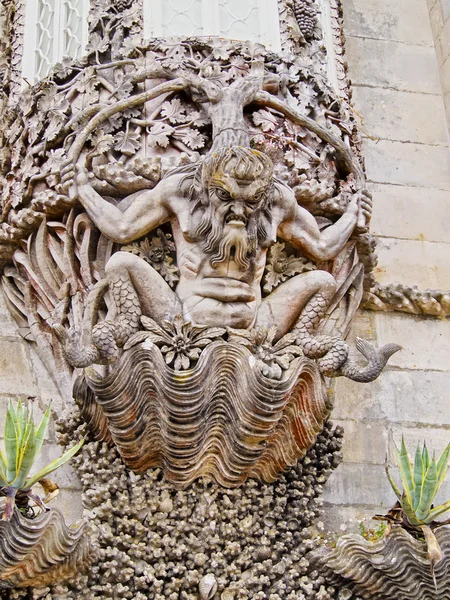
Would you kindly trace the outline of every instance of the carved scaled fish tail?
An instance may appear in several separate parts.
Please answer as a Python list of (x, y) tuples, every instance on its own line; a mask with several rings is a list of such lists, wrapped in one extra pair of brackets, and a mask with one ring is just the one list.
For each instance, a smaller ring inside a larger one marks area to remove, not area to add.
[(130, 336), (139, 329), (140, 318), (142, 313), (138, 296), (129, 278), (118, 276), (109, 282), (109, 289), (112, 295), (119, 315), (112, 321), (106, 320), (99, 323), (93, 328), (91, 338), (93, 344), (82, 346), (79, 332), (75, 328), (67, 331), (62, 326), (55, 326), (55, 332), (63, 343), (64, 351), (69, 364), (77, 368), (84, 368), (92, 364), (109, 364), (116, 361), (119, 356), (119, 349), (123, 346)]
[(301, 347), (305, 355), (309, 358), (318, 360), (318, 366), (323, 376), (334, 377), (344, 376), (357, 382), (366, 383), (373, 381), (379, 376), (391, 356), (402, 348), (396, 344), (387, 344), (378, 349), (366, 340), (357, 337), (356, 348), (368, 361), (367, 366), (362, 366), (348, 358), (349, 348), (346, 342), (337, 336), (314, 336), (314, 331), (325, 314), (328, 304), (327, 299), (322, 294), (317, 294), (307, 303), (304, 309), (296, 327), (297, 337), (296, 341)]

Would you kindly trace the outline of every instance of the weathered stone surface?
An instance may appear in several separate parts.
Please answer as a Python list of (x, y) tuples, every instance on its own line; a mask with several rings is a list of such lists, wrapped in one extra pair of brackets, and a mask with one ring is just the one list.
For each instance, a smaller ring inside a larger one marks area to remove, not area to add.
[(448, 140), (445, 111), (442, 96), (437, 95), (403, 92), (383, 88), (355, 87), (352, 98), (357, 110), (364, 120), (362, 135), (368, 134), (372, 137), (397, 141), (406, 141), (434, 145), (446, 145)]
[(2, 374), (0, 381), (0, 393), (7, 394), (9, 393), (36, 396), (38, 393), (31, 373), (29, 367), (28, 357), (25, 348), (25, 343), (20, 340), (14, 341), (0, 339), (0, 371)]
[(434, 48), (430, 47), (416, 46), (392, 42), (352, 37), (348, 37), (346, 43), (346, 53), (349, 64), (349, 77), (354, 85), (369, 85), (377, 87), (392, 88), (399, 90), (436, 94), (440, 93), (440, 82)]
[(385, 423), (380, 421), (338, 420), (334, 419), (335, 423), (342, 426), (345, 432), (343, 448), (343, 458), (345, 463), (357, 463), (361, 462), (369, 464), (384, 464), (384, 462), (388, 447), (388, 430)]
[(448, 394), (450, 387), (450, 373), (431, 371), (396, 371), (387, 371), (375, 382), (366, 386), (362, 386), (342, 378), (336, 384), (336, 400), (333, 415), (334, 419), (353, 419), (359, 421), (383, 419), (385, 428), (390, 423), (402, 423), (410, 425), (416, 423), (441, 426), (450, 423), (450, 404)]
[(360, 524), (362, 521), (365, 527), (372, 527), (376, 529), (380, 528), (380, 522), (372, 520), (372, 517), (377, 514), (382, 514), (386, 512), (386, 508), (379, 503), (371, 505), (357, 505), (349, 506), (326, 502), (324, 504), (324, 515), (322, 519), (325, 531), (333, 533), (337, 536), (342, 535), (343, 532), (356, 533), (360, 533)]
[(405, 369), (410, 369), (446, 371), (450, 371), (450, 321), (438, 321), (430, 318), (407, 316), (395, 314), (376, 314), (375, 319), (379, 342), (383, 343), (394, 338), (404, 348), (391, 359), (391, 367), (397, 367)]
[(450, 243), (450, 192), (436, 189), (382, 184), (372, 184), (371, 190), (374, 196), (374, 209), (371, 224), (371, 232), (375, 235), (432, 242), (441, 242)]
[(379, 465), (357, 464), (351, 464), (347, 463), (341, 465), (331, 476), (325, 488), (324, 499), (326, 502), (344, 505), (366, 505), (373, 506), (381, 503), (385, 506), (391, 507), (395, 502), (395, 495), (391, 488), (385, 472), (384, 466)]
[(448, 260), (450, 249), (449, 244), (442, 244), (409, 240), (401, 240), (389, 238), (380, 238), (378, 242), (378, 265), (375, 270), (377, 281), (383, 284), (394, 283), (399, 283), (407, 285), (416, 285), (421, 289), (448, 289), (450, 280), (450, 264)]
[(366, 162), (368, 178), (375, 183), (386, 183), (426, 187), (431, 186), (444, 190), (450, 190), (450, 152), (448, 148), (418, 144), (382, 140), (377, 143), (367, 139), (363, 143), (366, 156)]
[(388, 0), (373, 0), (369, 2), (365, 0), (343, 0), (344, 24), (348, 35), (401, 42), (413, 45), (420, 45), (433, 46), (433, 39), (428, 21), (428, 15), (427, 6), (424, 0), (399, 0), (395, 3)]

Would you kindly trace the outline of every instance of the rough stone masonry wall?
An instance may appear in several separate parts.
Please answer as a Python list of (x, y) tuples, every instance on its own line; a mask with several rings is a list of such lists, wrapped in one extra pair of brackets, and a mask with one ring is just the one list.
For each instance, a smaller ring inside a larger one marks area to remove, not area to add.
[[(380, 283), (416, 284), (420, 289), (450, 289), (450, 154), (442, 89), (450, 89), (450, 72), (448, 68), (445, 83), (440, 77), (438, 60), (442, 62), (442, 54), (436, 50), (426, 0), (343, 0), (346, 53), (355, 109), (363, 118), (363, 142), (367, 174), (374, 197), (374, 212), (371, 229), (378, 239), (378, 259), (377, 278)], [(381, 344), (393, 341), (402, 344), (403, 350), (392, 358), (390, 365), (377, 381), (364, 386), (342, 379), (337, 384), (334, 416), (345, 428), (344, 462), (332, 476), (327, 488), (327, 524), (337, 529), (344, 523), (355, 530), (357, 520), (390, 507), (395, 499), (383, 471), (386, 451), (393, 461), (394, 441), (399, 443), (402, 433), (411, 447), (424, 438), (431, 448), (441, 451), (450, 440), (450, 322), (391, 313), (363, 312), (353, 332)], [(448, 0), (430, 0), (432, 13), (439, 6), (448, 13)], [(441, 493), (450, 498), (450, 484)], [(436, 38), (436, 47), (444, 38), (442, 29), (440, 40)]]

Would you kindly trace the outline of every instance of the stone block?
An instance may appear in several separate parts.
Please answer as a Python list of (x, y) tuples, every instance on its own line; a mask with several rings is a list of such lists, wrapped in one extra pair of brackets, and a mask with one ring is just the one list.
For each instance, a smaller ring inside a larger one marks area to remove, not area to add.
[[(47, 404), (51, 402), (53, 411), (57, 414), (59, 414), (64, 406), (64, 401), (59, 392), (52, 378), (40, 359), (33, 346), (29, 350), (30, 360), (36, 380), (40, 397), (45, 404)], [(70, 400), (70, 396), (64, 399), (66, 402)]]
[(381, 420), (385, 418), (385, 413), (382, 406), (383, 392), (383, 388), (382, 383), (387, 374), (386, 370), (377, 380), (371, 383), (365, 384), (358, 383), (343, 377), (336, 380), (335, 389), (335, 399), (332, 414), (333, 421), (338, 420), (352, 419), (357, 420)]
[(385, 458), (388, 451), (388, 431), (385, 422), (375, 421), (339, 420), (333, 419), (335, 423), (342, 426), (345, 432), (343, 450), (344, 463), (384, 464)]
[(391, 357), (389, 362), (390, 368), (397, 367), (402, 369), (444, 371), (450, 371), (450, 322), (437, 320), (432, 318), (404, 315), (393, 313), (377, 313), (375, 317), (378, 343), (381, 345), (390, 342), (394, 342), (402, 345), (402, 350)]
[[(411, 425), (418, 422), (423, 425), (450, 426), (450, 399), (448, 393), (450, 386), (450, 373), (434, 371), (386, 371), (377, 380), (378, 384), (374, 394), (378, 401), (380, 418), (384, 418), (393, 423), (402, 423)], [(361, 417), (366, 419), (364, 411), (360, 410)], [(372, 410), (375, 419), (377, 414)]]
[(374, 271), (377, 281), (383, 284), (392, 284), (399, 283), (411, 286), (416, 285), (420, 289), (438, 289), (447, 290), (450, 286), (450, 263), (448, 259), (450, 250), (449, 244), (434, 243), (409, 240), (402, 240), (390, 238), (379, 238), (377, 244), (378, 264)]
[(324, 504), (324, 514), (321, 520), (324, 526), (325, 538), (327, 533), (333, 534), (337, 537), (347, 533), (360, 533), (360, 523), (363, 522), (366, 527), (373, 527), (376, 531), (380, 526), (380, 521), (375, 521), (371, 518), (376, 514), (385, 514), (388, 507), (384, 507), (380, 504), (371, 506), (343, 506), (328, 502)]
[(437, 0), (441, 2), (442, 9), (444, 18), (445, 21), (450, 18), (450, 0)]
[(344, 505), (365, 505), (370, 507), (380, 505), (390, 508), (395, 502), (395, 495), (391, 488), (385, 472), (384, 466), (379, 465), (359, 464), (352, 464), (342, 463), (332, 474), (325, 487), (324, 492), (324, 500), (329, 503)]
[(373, 87), (391, 88), (396, 90), (418, 92), (433, 94), (441, 94), (441, 87), (439, 73), (434, 47), (416, 46), (393, 42), (348, 36), (346, 42), (346, 56), (349, 66), (349, 77), (354, 85), (369, 85)]
[(355, 107), (364, 120), (363, 129), (372, 137), (397, 141), (406, 141), (434, 145), (445, 145), (449, 142), (446, 128), (446, 118), (444, 104), (441, 96), (398, 91), (380, 88), (355, 87), (352, 97)]
[(373, 0), (369, 3), (365, 0), (344, 0), (343, 4), (344, 22), (344, 31), (348, 35), (394, 41), (410, 44), (433, 46), (433, 38), (430, 25), (427, 4), (422, 0), (398, 0), (394, 3), (389, 0)]
[(20, 337), (18, 333), (18, 328), (7, 307), (6, 302), (4, 296), (2, 292), (0, 292), (0, 335), (3, 337)]
[(401, 185), (438, 188), (446, 191), (450, 190), (450, 149), (440, 146), (431, 146), (422, 144), (406, 143), (382, 140), (377, 143), (365, 138), (363, 145), (366, 158), (367, 174), (368, 178), (371, 182)]
[(21, 340), (14, 341), (0, 339), (0, 371), (1, 375), (0, 384), (0, 394), (15, 394), (37, 396), (38, 392), (34, 382), (32, 372), (25, 347), (25, 343)]
[(429, 188), (418, 188), (407, 186), (401, 186), (377, 184), (371, 186), (374, 203), (370, 230), (374, 235), (423, 241), (450, 243), (450, 191), (445, 191)]

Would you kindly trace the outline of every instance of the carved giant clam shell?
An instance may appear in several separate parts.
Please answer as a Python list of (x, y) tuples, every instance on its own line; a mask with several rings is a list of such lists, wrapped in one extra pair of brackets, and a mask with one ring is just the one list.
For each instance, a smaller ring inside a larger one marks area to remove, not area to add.
[[(142, 472), (152, 467), (161, 467), (167, 479), (178, 486), (185, 486), (202, 476), (209, 476), (225, 487), (238, 487), (249, 477), (260, 478), (267, 482), (275, 481), (280, 473), (296, 463), (313, 444), (329, 413), (321, 377), (314, 362), (302, 357), (294, 360), (280, 381), (266, 378), (255, 365), (255, 358), (247, 348), (232, 342), (216, 341), (206, 347), (195, 367), (187, 371), (177, 372), (167, 366), (159, 349), (154, 344), (140, 344), (124, 352), (118, 363), (106, 377), (102, 378), (91, 369), (85, 374), (88, 386), (95, 394), (98, 406), (94, 407), (88, 391), (77, 398), (82, 405), (82, 412), (98, 439), (107, 439), (109, 433), (126, 465), (135, 472)], [(104, 416), (99, 413), (99, 405)]]
[(316, 555), (316, 559), (321, 566), (338, 576), (336, 579), (359, 596), (366, 600), (450, 600), (450, 526), (437, 527), (434, 531), (443, 554), (443, 559), (435, 567), (436, 589), (434, 584), (425, 542), (414, 538), (401, 527), (393, 526), (392, 530), (377, 542), (370, 542), (358, 535), (346, 535), (339, 538), (335, 549), (322, 551)]
[[(0, 521), (0, 589), (26, 587), (30, 586), (39, 587), (52, 583), (69, 579), (86, 569), (92, 558), (92, 548), (83, 522), (67, 527), (62, 514), (56, 508), (42, 513), (32, 519), (23, 517), (16, 508), (11, 521)], [(0, 501), (0, 513), (2, 510), (2, 501)]]

